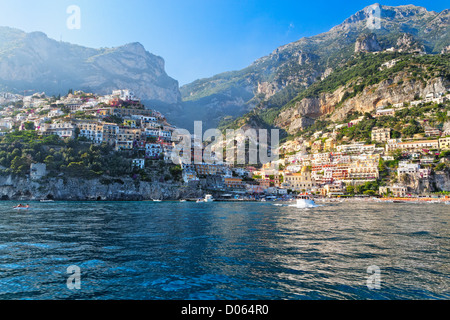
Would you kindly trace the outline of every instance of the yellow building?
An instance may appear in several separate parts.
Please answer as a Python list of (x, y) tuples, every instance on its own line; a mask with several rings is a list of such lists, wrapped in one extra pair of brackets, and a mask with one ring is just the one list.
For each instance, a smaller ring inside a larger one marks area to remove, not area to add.
[(322, 196), (328, 196), (328, 197), (344, 195), (345, 191), (345, 189), (342, 183), (339, 183), (335, 184), (326, 184), (324, 187), (320, 188), (320, 192)]
[(443, 137), (445, 138), (440, 138), (439, 141), (439, 148), (442, 150), (446, 150), (450, 149), (450, 137)]
[(390, 138), (391, 129), (389, 128), (378, 128), (376, 127), (372, 129), (372, 138), (371, 138), (373, 141), (384, 142), (388, 141)]
[(134, 128), (120, 127), (118, 131), (116, 142), (116, 150), (129, 150), (133, 148), (133, 142), (135, 141), (139, 141), (141, 137), (141, 129), (137, 128)]
[(224, 171), (224, 167), (223, 165), (211, 164), (202, 163), (200, 164), (195, 164), (195, 171), (196, 171), (198, 175), (213, 175), (220, 174)]
[(348, 175), (350, 179), (374, 180), (378, 179), (379, 177), (379, 173), (378, 166), (374, 165), (368, 165), (367, 163), (363, 162), (355, 162), (355, 163), (351, 165), (348, 169)]
[(437, 140), (417, 140), (419, 141), (404, 142), (398, 143), (398, 148), (405, 151), (414, 152), (420, 152), (424, 150), (437, 149), (439, 149), (439, 141)]
[(119, 126), (115, 124), (108, 123), (104, 123), (102, 124), (103, 138), (103, 143), (106, 143), (112, 145), (116, 143), (117, 137), (119, 130)]
[(239, 188), (244, 188), (245, 184), (243, 182), (241, 178), (229, 177), (231, 178), (224, 178), (224, 182), (226, 187), (228, 188), (232, 188), (232, 189), (236, 188), (241, 189)]
[(132, 119), (128, 119), (124, 120), (124, 121), (123, 125), (126, 126), (133, 128), (136, 128), (137, 127), (137, 123), (136, 120)]
[(299, 173), (286, 174), (284, 178), (284, 186), (290, 189), (298, 191), (302, 191), (304, 190), (306, 191), (310, 190), (316, 185), (315, 181), (312, 177), (310, 169), (306, 166), (305, 165)]
[(335, 140), (331, 138), (330, 138), (326, 140), (324, 145), (324, 149), (330, 151), (334, 149), (336, 145), (335, 142)]

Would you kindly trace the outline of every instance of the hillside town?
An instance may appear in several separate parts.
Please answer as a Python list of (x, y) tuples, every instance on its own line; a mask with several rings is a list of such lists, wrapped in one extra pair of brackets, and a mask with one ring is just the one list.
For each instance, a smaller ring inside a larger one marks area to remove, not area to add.
[(145, 159), (158, 159), (162, 155), (171, 153), (172, 144), (171, 136), (174, 129), (160, 112), (153, 110), (146, 109), (130, 90), (115, 90), (111, 95), (97, 96), (93, 94), (76, 91), (62, 98), (46, 98), (45, 93), (26, 96), (22, 99), (16, 95), (6, 94), (2, 95), (3, 103), (7, 102), (12, 103), (20, 101), (19, 108), (11, 103), (0, 112), (0, 134), (4, 135), (11, 130), (36, 130), (40, 136), (56, 135), (63, 139), (72, 139), (76, 138), (97, 144), (105, 143), (114, 146), (116, 151), (137, 149), (145, 150)]
[[(430, 188), (419, 189), (412, 187), (414, 181), (428, 181), (436, 171), (449, 170), (450, 126), (440, 128), (430, 125), (426, 118), (420, 124), (424, 131), (408, 139), (395, 137), (391, 128), (383, 127), (372, 127), (370, 142), (346, 140), (345, 136), (338, 139), (342, 130), (352, 128), (368, 117), (374, 118), (394, 115), (402, 110), (423, 105), (445, 105), (448, 119), (449, 92), (430, 93), (421, 99), (378, 108), (372, 113), (357, 117), (346, 123), (331, 124), (324, 131), (316, 131), (309, 137), (300, 136), (280, 144), (278, 160), (259, 165), (231, 165), (225, 162), (209, 163), (199, 161), (178, 164), (182, 171), (181, 181), (187, 185), (194, 184), (203, 179), (213, 178), (214, 183), (208, 187), (223, 197), (237, 199), (253, 199), (285, 197), (297, 193), (308, 193), (326, 197), (338, 197), (351, 195), (404, 197), (429, 192)], [(145, 171), (147, 161), (159, 160), (172, 165), (171, 154), (177, 142), (173, 135), (175, 129), (160, 112), (146, 108), (131, 90), (118, 90), (103, 96), (70, 90), (67, 96), (46, 98), (45, 93), (23, 96), (4, 93), (0, 97), (0, 103), (3, 107), (0, 112), (0, 135), (6, 135), (10, 132), (32, 130), (45, 137), (55, 135), (66, 141), (73, 139), (96, 145), (107, 144), (113, 147), (116, 152), (140, 151), (141, 157), (132, 159), (131, 166)], [(32, 163), (29, 176), (35, 180), (46, 175), (46, 164)]]

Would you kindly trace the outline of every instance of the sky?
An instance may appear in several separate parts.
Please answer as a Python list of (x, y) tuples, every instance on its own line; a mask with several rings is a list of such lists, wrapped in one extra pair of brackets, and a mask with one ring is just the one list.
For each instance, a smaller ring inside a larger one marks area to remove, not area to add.
[(413, 4), (438, 12), (450, 7), (448, 0), (367, 1), (293, 0), (125, 0), (0, 0), (0, 26), (14, 27), (27, 32), (40, 31), (45, 33), (51, 38), (84, 46), (96, 48), (118, 46), (133, 42), (141, 42), (148, 51), (164, 58), (168, 75), (177, 80), (182, 85), (226, 71), (239, 70), (248, 66), (255, 60), (272, 52), (278, 47), (305, 37), (313, 36), (327, 31), (358, 11), (376, 2), (391, 6)]

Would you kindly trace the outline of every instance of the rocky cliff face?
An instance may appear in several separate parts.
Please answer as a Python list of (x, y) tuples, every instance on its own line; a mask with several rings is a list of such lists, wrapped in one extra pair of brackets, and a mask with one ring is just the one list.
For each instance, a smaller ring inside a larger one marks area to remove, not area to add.
[(205, 193), (204, 189), (208, 187), (206, 181), (199, 185), (184, 186), (178, 183), (147, 182), (137, 181), (130, 178), (113, 180), (106, 183), (100, 179), (88, 180), (73, 178), (56, 178), (40, 181), (32, 181), (26, 178), (16, 178), (9, 176), (0, 176), (0, 199), (5, 200), (34, 200), (47, 199), (77, 201), (94, 200), (123, 201), (134, 201), (158, 199), (169, 200), (175, 200), (183, 198), (196, 198), (203, 197)]
[(437, 190), (434, 191), (450, 191), (450, 174), (448, 173), (440, 172), (436, 172), (433, 177), (433, 181), (431, 181), (435, 183), (433, 185)]
[(376, 52), (381, 50), (381, 47), (377, 39), (376, 35), (372, 33), (373, 34), (367, 34), (360, 36), (357, 40), (355, 44), (355, 53), (364, 52)]
[(425, 46), (420, 43), (416, 40), (414, 38), (411, 34), (404, 33), (403, 35), (398, 38), (395, 49), (399, 52), (425, 52)]
[(288, 133), (292, 134), (314, 123), (314, 120), (325, 115), (329, 115), (331, 121), (339, 121), (345, 119), (350, 112), (358, 111), (362, 113), (371, 112), (382, 106), (399, 103), (407, 101), (413, 101), (417, 95), (424, 97), (429, 93), (445, 92), (450, 85), (449, 81), (440, 77), (429, 80), (425, 84), (420, 81), (412, 80), (406, 80), (407, 76), (403, 73), (399, 73), (394, 78), (383, 81), (379, 84), (367, 87), (360, 93), (354, 97), (347, 100), (340, 106), (339, 103), (346, 92), (353, 90), (348, 87), (340, 87), (332, 93), (322, 93), (316, 98), (306, 98), (296, 103), (293, 107), (281, 112), (275, 121), (275, 126), (285, 129)]
[(445, 172), (436, 172), (429, 177), (430, 178), (425, 179), (412, 175), (403, 175), (400, 177), (401, 183), (407, 187), (410, 193), (419, 195), (429, 193), (431, 192), (448, 191), (450, 190), (450, 174)]
[(125, 88), (134, 91), (142, 100), (154, 100), (169, 104), (177, 104), (181, 99), (177, 81), (169, 77), (164, 70), (164, 60), (146, 51), (140, 43), (132, 43), (116, 48), (96, 49), (88, 48), (50, 39), (44, 34), (40, 32), (26, 33), (16, 29), (1, 27), (0, 32), (0, 38), (3, 42), (0, 49), (0, 86), (5, 90), (21, 93), (25, 90), (34, 90), (38, 92), (45, 92), (49, 95), (66, 94), (68, 89), (83, 90), (100, 94), (109, 94), (112, 90)]

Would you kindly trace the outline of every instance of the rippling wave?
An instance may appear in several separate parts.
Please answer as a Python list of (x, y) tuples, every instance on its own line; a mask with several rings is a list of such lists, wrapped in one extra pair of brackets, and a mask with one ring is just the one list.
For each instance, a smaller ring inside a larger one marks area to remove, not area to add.
[[(449, 245), (448, 208), (440, 203), (418, 208), (415, 204), (373, 203), (337, 203), (306, 209), (268, 203), (222, 203), (198, 204), (190, 202), (77, 202), (32, 203), (32, 210), (20, 212), (12, 210), (14, 202), (1, 202), (0, 207), (0, 299), (183, 299), (238, 299), (242, 300), (317, 299), (450, 299), (449, 280)], [(73, 265), (80, 267), (81, 290), (70, 290), (67, 286), (67, 268)], [(370, 289), (367, 282), (372, 274), (367, 272), (370, 265), (379, 267), (379, 288)]]

